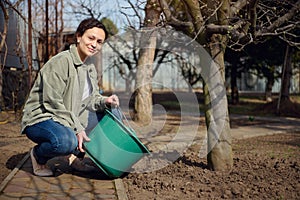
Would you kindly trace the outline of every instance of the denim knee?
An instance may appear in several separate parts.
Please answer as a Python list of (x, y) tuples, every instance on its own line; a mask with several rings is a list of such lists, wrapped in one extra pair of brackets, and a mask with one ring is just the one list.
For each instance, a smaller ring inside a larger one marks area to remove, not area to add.
[(60, 142), (58, 142), (58, 145), (56, 149), (56, 153), (59, 155), (66, 155), (71, 154), (76, 150), (78, 145), (78, 141), (76, 136), (74, 132), (70, 129), (71, 130), (65, 130), (69, 133), (62, 134), (59, 138)]
[(49, 119), (50, 120), (43, 121), (28, 127), (23, 131), (27, 136), (27, 137), (37, 144), (35, 147), (35, 152), (37, 159), (40, 164), (44, 164), (50, 159), (57, 156), (62, 156), (66, 155), (71, 154), (77, 149), (78, 141), (76, 136), (73, 130), (59, 123)]

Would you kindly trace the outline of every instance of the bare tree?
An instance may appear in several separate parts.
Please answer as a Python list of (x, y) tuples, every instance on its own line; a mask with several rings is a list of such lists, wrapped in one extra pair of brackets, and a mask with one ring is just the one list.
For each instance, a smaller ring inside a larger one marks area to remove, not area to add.
[(277, 108), (276, 113), (279, 114), (280, 114), (280, 105), (283, 103), (285, 103), (290, 100), (289, 89), (290, 91), (290, 80), (292, 76), (292, 49), (287, 43), (285, 53), (283, 66), (282, 69), (281, 90), (280, 88), (279, 96), (277, 104)]
[[(165, 23), (169, 24), (181, 30), (190, 35), (207, 49), (219, 67), (220, 71), (223, 75), (225, 70), (224, 59), (224, 55), (225, 49), (229, 47), (236, 50), (241, 50), (248, 44), (266, 40), (270, 36), (277, 36), (291, 45), (299, 47), (299, 38), (295, 32), (299, 27), (299, 11), (300, 1), (295, 1), (239, 0), (234, 1), (226, 0), (203, 1), (189, 0), (183, 0), (180, 8), (184, 15), (178, 16), (178, 11), (171, 5), (176, 1), (160, 0), (160, 4), (163, 9), (165, 19)], [(219, 170), (230, 170), (233, 164), (232, 159), (231, 138), (230, 134), (229, 117), (227, 116), (225, 126), (220, 134), (220, 138), (216, 142), (211, 135), (208, 135), (209, 141), (209, 145), (213, 145), (214, 147), (208, 156), (208, 162), (212, 169)], [(209, 126), (211, 117), (210, 108), (206, 112), (206, 121)], [(209, 95), (209, 91), (205, 88), (206, 104), (210, 106)]]
[(76, 17), (80, 18), (85, 17), (83, 18), (92, 17), (98, 19), (101, 17), (102, 13), (100, 9), (102, 4), (103, 4), (103, 1), (95, 1), (87, 0), (89, 1), (83, 0), (75, 0), (70, 2), (70, 6), (72, 7), (73, 13), (74, 13)]
[[(140, 50), (139, 55), (137, 70), (136, 77), (135, 105), (134, 109), (135, 113), (135, 119), (141, 123), (146, 124), (150, 123), (152, 118), (152, 83), (153, 71), (152, 67), (154, 59), (155, 54), (156, 40), (155, 31), (149, 31), (146, 37), (148, 41), (142, 49)], [(154, 27), (158, 24), (161, 11), (158, 0), (148, 0), (145, 9), (145, 14), (144, 25), (149, 28)]]
[[(28, 20), (21, 10), (19, 8), (21, 4), (22, 7), (23, 0), (15, 1), (13, 4), (9, 1), (5, 0), (1, 2), (1, 8), (3, 11), (4, 16), (3, 31), (1, 34), (2, 38), (0, 46), (0, 51), (3, 56), (0, 61), (1, 70), (0, 79), (1, 85), (0, 83), (0, 88), (1, 107), (3, 108), (5, 105), (4, 101), (8, 100), (12, 100), (12, 105), (9, 105), (14, 108), (15, 114), (20, 105), (17, 105), (20, 98), (24, 98), (24, 95), (20, 94), (21, 90), (21, 85), (25, 85), (28, 86), (28, 84), (21, 84), (24, 80), (25, 75), (24, 71), (25, 67), (25, 62), (24, 58), (28, 58), (27, 60), (29, 65), (30, 54), (29, 51), (30, 51), (29, 46), (26, 46), (22, 40), (22, 29), (15, 28), (16, 32), (13, 33), (15, 38), (14, 39), (16, 46), (12, 49), (13, 53), (19, 60), (20, 67), (24, 70), (19, 72), (14, 73), (13, 77), (15, 77), (14, 82), (10, 87), (15, 87), (13, 91), (9, 91), (9, 89), (3, 91), (3, 73), (7, 72), (7, 70), (4, 71), (7, 60), (7, 54), (9, 49), (6, 43), (7, 35), (12, 33), (8, 31), (8, 25), (10, 18), (9, 13), (9, 9), (14, 16), (12, 19), (17, 16), (18, 18), (22, 19), (20, 23), (28, 24)], [(27, 48), (27, 51), (23, 52), (22, 47)], [(26, 75), (28, 82), (30, 82), (30, 77)], [(24, 90), (26, 90), (30, 87), (23, 87)], [(13, 19), (10, 23), (16, 22)], [(3, 95), (4, 91), (7, 95)], [(32, 38), (27, 38), (30, 39)]]

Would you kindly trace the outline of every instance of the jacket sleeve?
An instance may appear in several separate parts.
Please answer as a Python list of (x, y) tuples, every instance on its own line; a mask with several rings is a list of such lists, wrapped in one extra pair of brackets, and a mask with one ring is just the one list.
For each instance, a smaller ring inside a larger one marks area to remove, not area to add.
[[(68, 67), (63, 66), (69, 64), (62, 61), (56, 63), (49, 63), (48, 66), (44, 66), (45, 69), (41, 75), (43, 87), (42, 94), (42, 103), (47, 112), (53, 113), (53, 120), (60, 122), (68, 126), (73, 129), (75, 133), (78, 133), (84, 129), (75, 113), (65, 107), (63, 95), (67, 92), (66, 90), (71, 88), (69, 84), (67, 74), (69, 73), (62, 71)], [(61, 67), (56, 67), (55, 65), (59, 66)]]

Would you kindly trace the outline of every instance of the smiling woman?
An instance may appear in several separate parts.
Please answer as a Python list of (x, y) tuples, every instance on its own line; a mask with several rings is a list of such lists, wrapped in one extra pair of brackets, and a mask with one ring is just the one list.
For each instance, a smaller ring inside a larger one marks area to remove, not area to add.
[(77, 49), (80, 57), (83, 62), (87, 57), (88, 57), (92, 56), (98, 52), (98, 50), (99, 52), (104, 41), (105, 36), (105, 32), (102, 29), (94, 27), (95, 28), (89, 29), (87, 30), (84, 35), (80, 36), (77, 36)]
[(86, 58), (95, 55), (101, 48), (104, 41), (107, 37), (108, 34), (103, 24), (98, 22), (98, 20), (92, 18), (88, 18), (90, 19), (83, 20), (78, 27), (76, 31), (77, 46), (77, 50), (82, 61), (85, 61)]
[[(36, 80), (32, 88), (27, 101), (24, 107), (21, 130), (31, 140), (37, 144), (31, 151), (31, 157), (34, 174), (40, 176), (50, 176), (54, 174), (46, 165), (47, 161), (58, 156), (66, 156), (73, 155), (80, 156), (84, 153), (83, 144), (84, 141), (89, 141), (86, 131), (92, 128), (90, 122), (98, 119), (99, 115), (105, 110), (119, 105), (119, 101), (117, 95), (107, 96), (103, 96), (99, 94), (97, 74), (94, 64), (85, 62), (87, 58), (95, 55), (101, 48), (107, 36), (107, 31), (103, 24), (99, 21), (93, 18), (89, 18), (82, 21), (77, 28), (76, 35), (77, 43), (71, 45), (69, 50), (64, 51), (51, 58), (43, 67), (39, 72)], [(83, 164), (74, 156), (70, 156), (69, 163), (77, 169), (84, 171), (90, 167)]]

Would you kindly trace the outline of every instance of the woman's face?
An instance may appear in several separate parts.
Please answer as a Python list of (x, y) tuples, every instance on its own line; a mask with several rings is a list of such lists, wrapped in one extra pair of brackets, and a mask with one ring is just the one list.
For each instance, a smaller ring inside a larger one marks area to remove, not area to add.
[(94, 27), (95, 28), (87, 29), (82, 36), (77, 36), (77, 49), (80, 57), (83, 62), (86, 58), (94, 55), (98, 52), (99, 52), (105, 39), (105, 34), (104, 30), (100, 28)]

